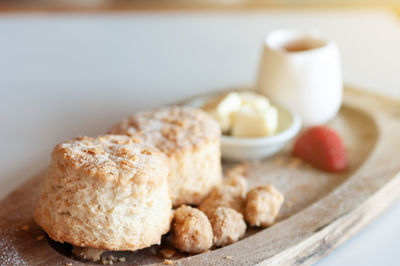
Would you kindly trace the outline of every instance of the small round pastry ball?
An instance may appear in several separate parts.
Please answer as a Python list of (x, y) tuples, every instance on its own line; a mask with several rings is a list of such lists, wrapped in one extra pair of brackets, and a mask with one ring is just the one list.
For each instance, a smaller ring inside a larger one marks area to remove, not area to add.
[(219, 124), (203, 111), (192, 107), (175, 106), (146, 111), (138, 112), (123, 120), (109, 131), (114, 134), (123, 134), (136, 137), (156, 147), (167, 155), (170, 170), (168, 181), (173, 194), (173, 205), (178, 206), (184, 204), (198, 205), (213, 188), (221, 183), (222, 176), (220, 142), (221, 130)]
[(67, 242), (79, 247), (86, 247), (109, 250), (128, 250), (133, 251), (159, 243), (162, 235), (168, 232), (172, 215), (172, 208), (167, 180), (168, 168), (165, 155), (152, 146), (140, 143), (128, 136), (114, 135), (107, 135), (96, 138), (80, 137), (61, 143), (54, 148), (50, 167), (48, 168), (38, 207), (35, 214), (35, 220), (52, 239), (61, 242)]
[(231, 208), (225, 207), (219, 207), (210, 212), (208, 217), (210, 221), (213, 231), (213, 241), (215, 246), (223, 246), (228, 245), (237, 241), (245, 234), (246, 230), (246, 224), (242, 214), (238, 212)]
[(211, 225), (206, 215), (201, 211), (195, 208), (188, 206), (184, 205), (175, 210), (174, 215), (172, 226), (172, 235), (171, 242), (179, 251), (195, 254), (202, 252), (208, 249), (212, 246), (213, 242), (213, 233)]
[(266, 185), (264, 186), (260, 186), (252, 189), (248, 192), (246, 197), (245, 216), (246, 221), (252, 226), (259, 226), (266, 227), (271, 225), (274, 221), (279, 211), (284, 199), (283, 195), (274, 187), (271, 185)]
[(209, 216), (212, 211), (219, 207), (228, 207), (233, 209), (240, 213), (243, 213), (244, 209), (245, 200), (244, 196), (247, 189), (247, 182), (245, 178), (241, 176), (234, 176), (232, 177), (224, 178), (223, 183), (221, 186), (214, 188), (201, 204), (198, 208)]

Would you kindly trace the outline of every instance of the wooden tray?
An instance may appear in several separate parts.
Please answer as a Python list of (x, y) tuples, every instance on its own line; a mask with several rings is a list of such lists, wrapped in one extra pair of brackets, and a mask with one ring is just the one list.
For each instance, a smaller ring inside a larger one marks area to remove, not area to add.
[[(262, 262), (275, 265), (288, 264), (310, 264), (325, 255), (360, 230), (382, 212), (391, 203), (396, 199), (400, 188), (400, 162), (397, 158), (400, 150), (400, 102), (346, 88), (344, 96), (344, 104), (339, 114), (330, 124), (342, 135), (349, 154), (351, 168), (344, 174), (330, 174), (319, 171), (301, 163), (288, 155), (288, 151), (284, 151), (274, 157), (250, 164), (249, 175), (250, 187), (260, 184), (272, 183), (285, 194), (285, 201), (276, 224), (264, 230), (249, 229), (246, 238), (232, 245), (195, 256), (189, 256), (178, 253), (171, 260), (182, 265), (221, 265), (225, 264), (252, 265)], [(70, 246), (49, 240), (33, 220), (33, 214), (43, 179), (41, 172), (27, 181), (0, 202), (0, 265), (64, 265), (68, 263), (75, 265), (83, 265), (90, 263), (70, 257)], [(136, 252), (109, 252), (115, 256), (124, 256), (126, 261), (120, 265), (161, 263), (165, 260), (158, 252), (160, 247), (155, 246)]]

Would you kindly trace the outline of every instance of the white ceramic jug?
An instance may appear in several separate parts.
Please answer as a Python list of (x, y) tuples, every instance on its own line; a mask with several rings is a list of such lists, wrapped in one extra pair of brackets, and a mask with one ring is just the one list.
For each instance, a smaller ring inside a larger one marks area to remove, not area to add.
[(265, 40), (263, 55), (261, 60), (257, 86), (257, 90), (271, 99), (276, 102), (294, 109), (300, 114), (304, 126), (309, 126), (323, 124), (335, 116), (341, 106), (343, 89), (341, 68), (339, 52), (336, 44), (321, 37), (314, 33), (308, 33), (292, 30), (278, 30), (268, 34)]

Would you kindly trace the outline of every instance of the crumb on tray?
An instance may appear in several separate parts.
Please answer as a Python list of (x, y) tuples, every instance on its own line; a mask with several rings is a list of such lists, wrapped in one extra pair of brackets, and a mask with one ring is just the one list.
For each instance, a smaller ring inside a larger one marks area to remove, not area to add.
[(172, 265), (174, 262), (173, 261), (169, 259), (165, 259), (164, 262), (164, 264), (168, 265)]
[(173, 257), (176, 252), (175, 250), (167, 248), (163, 248), (165, 249), (160, 250), (160, 254), (161, 253), (163, 257), (168, 259)]
[(23, 225), (21, 228), (22, 230), (27, 231), (29, 230), (29, 226), (27, 225)]
[(74, 255), (84, 259), (94, 261), (99, 261), (101, 258), (102, 253), (103, 255), (104, 250), (100, 249), (88, 248), (84, 247), (80, 247), (74, 246), (72, 251)]

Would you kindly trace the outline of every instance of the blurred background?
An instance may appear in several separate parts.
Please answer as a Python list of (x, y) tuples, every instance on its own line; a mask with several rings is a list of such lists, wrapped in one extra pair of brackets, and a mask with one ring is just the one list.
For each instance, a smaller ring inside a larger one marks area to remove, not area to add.
[(9, 11), (31, 10), (40, 11), (103, 11), (117, 10), (121, 11), (143, 9), (168, 9), (185, 8), (189, 9), (206, 8), (234, 9), (251, 8), (300, 8), (314, 8), (318, 7), (327, 8), (335, 7), (386, 6), (399, 10), (399, 4), (397, 0), (305, 0), (89, 0), (85, 1), (71, 0), (3, 0), (2, 9)]
[[(400, 2), (396, 0), (306, 0), (302, 1), (288, 0), (277, 1), (247, 0), (169, 0), (147, 1), (111, 0), (45, 0), (0, 0), (0, 119), (1, 123), (0, 198), (5, 195), (23, 181), (46, 166), (53, 146), (63, 140), (79, 135), (96, 135), (103, 132), (116, 121), (135, 110), (173, 102), (199, 93), (241, 86), (254, 86), (264, 38), (268, 32), (281, 28), (290, 28), (303, 30), (318, 29), (325, 36), (336, 41), (340, 49), (345, 83), (350, 86), (400, 99)], [(356, 263), (364, 265), (391, 265), (399, 243), (387, 242), (385, 237), (392, 238), (395, 233), (400, 237), (399, 228), (384, 224), (383, 228), (393, 228), (386, 231), (373, 231), (372, 240), (364, 235), (357, 241), (334, 256), (329, 256), (320, 263), (326, 265), (347, 265)], [(397, 211), (400, 218), (400, 206)]]

